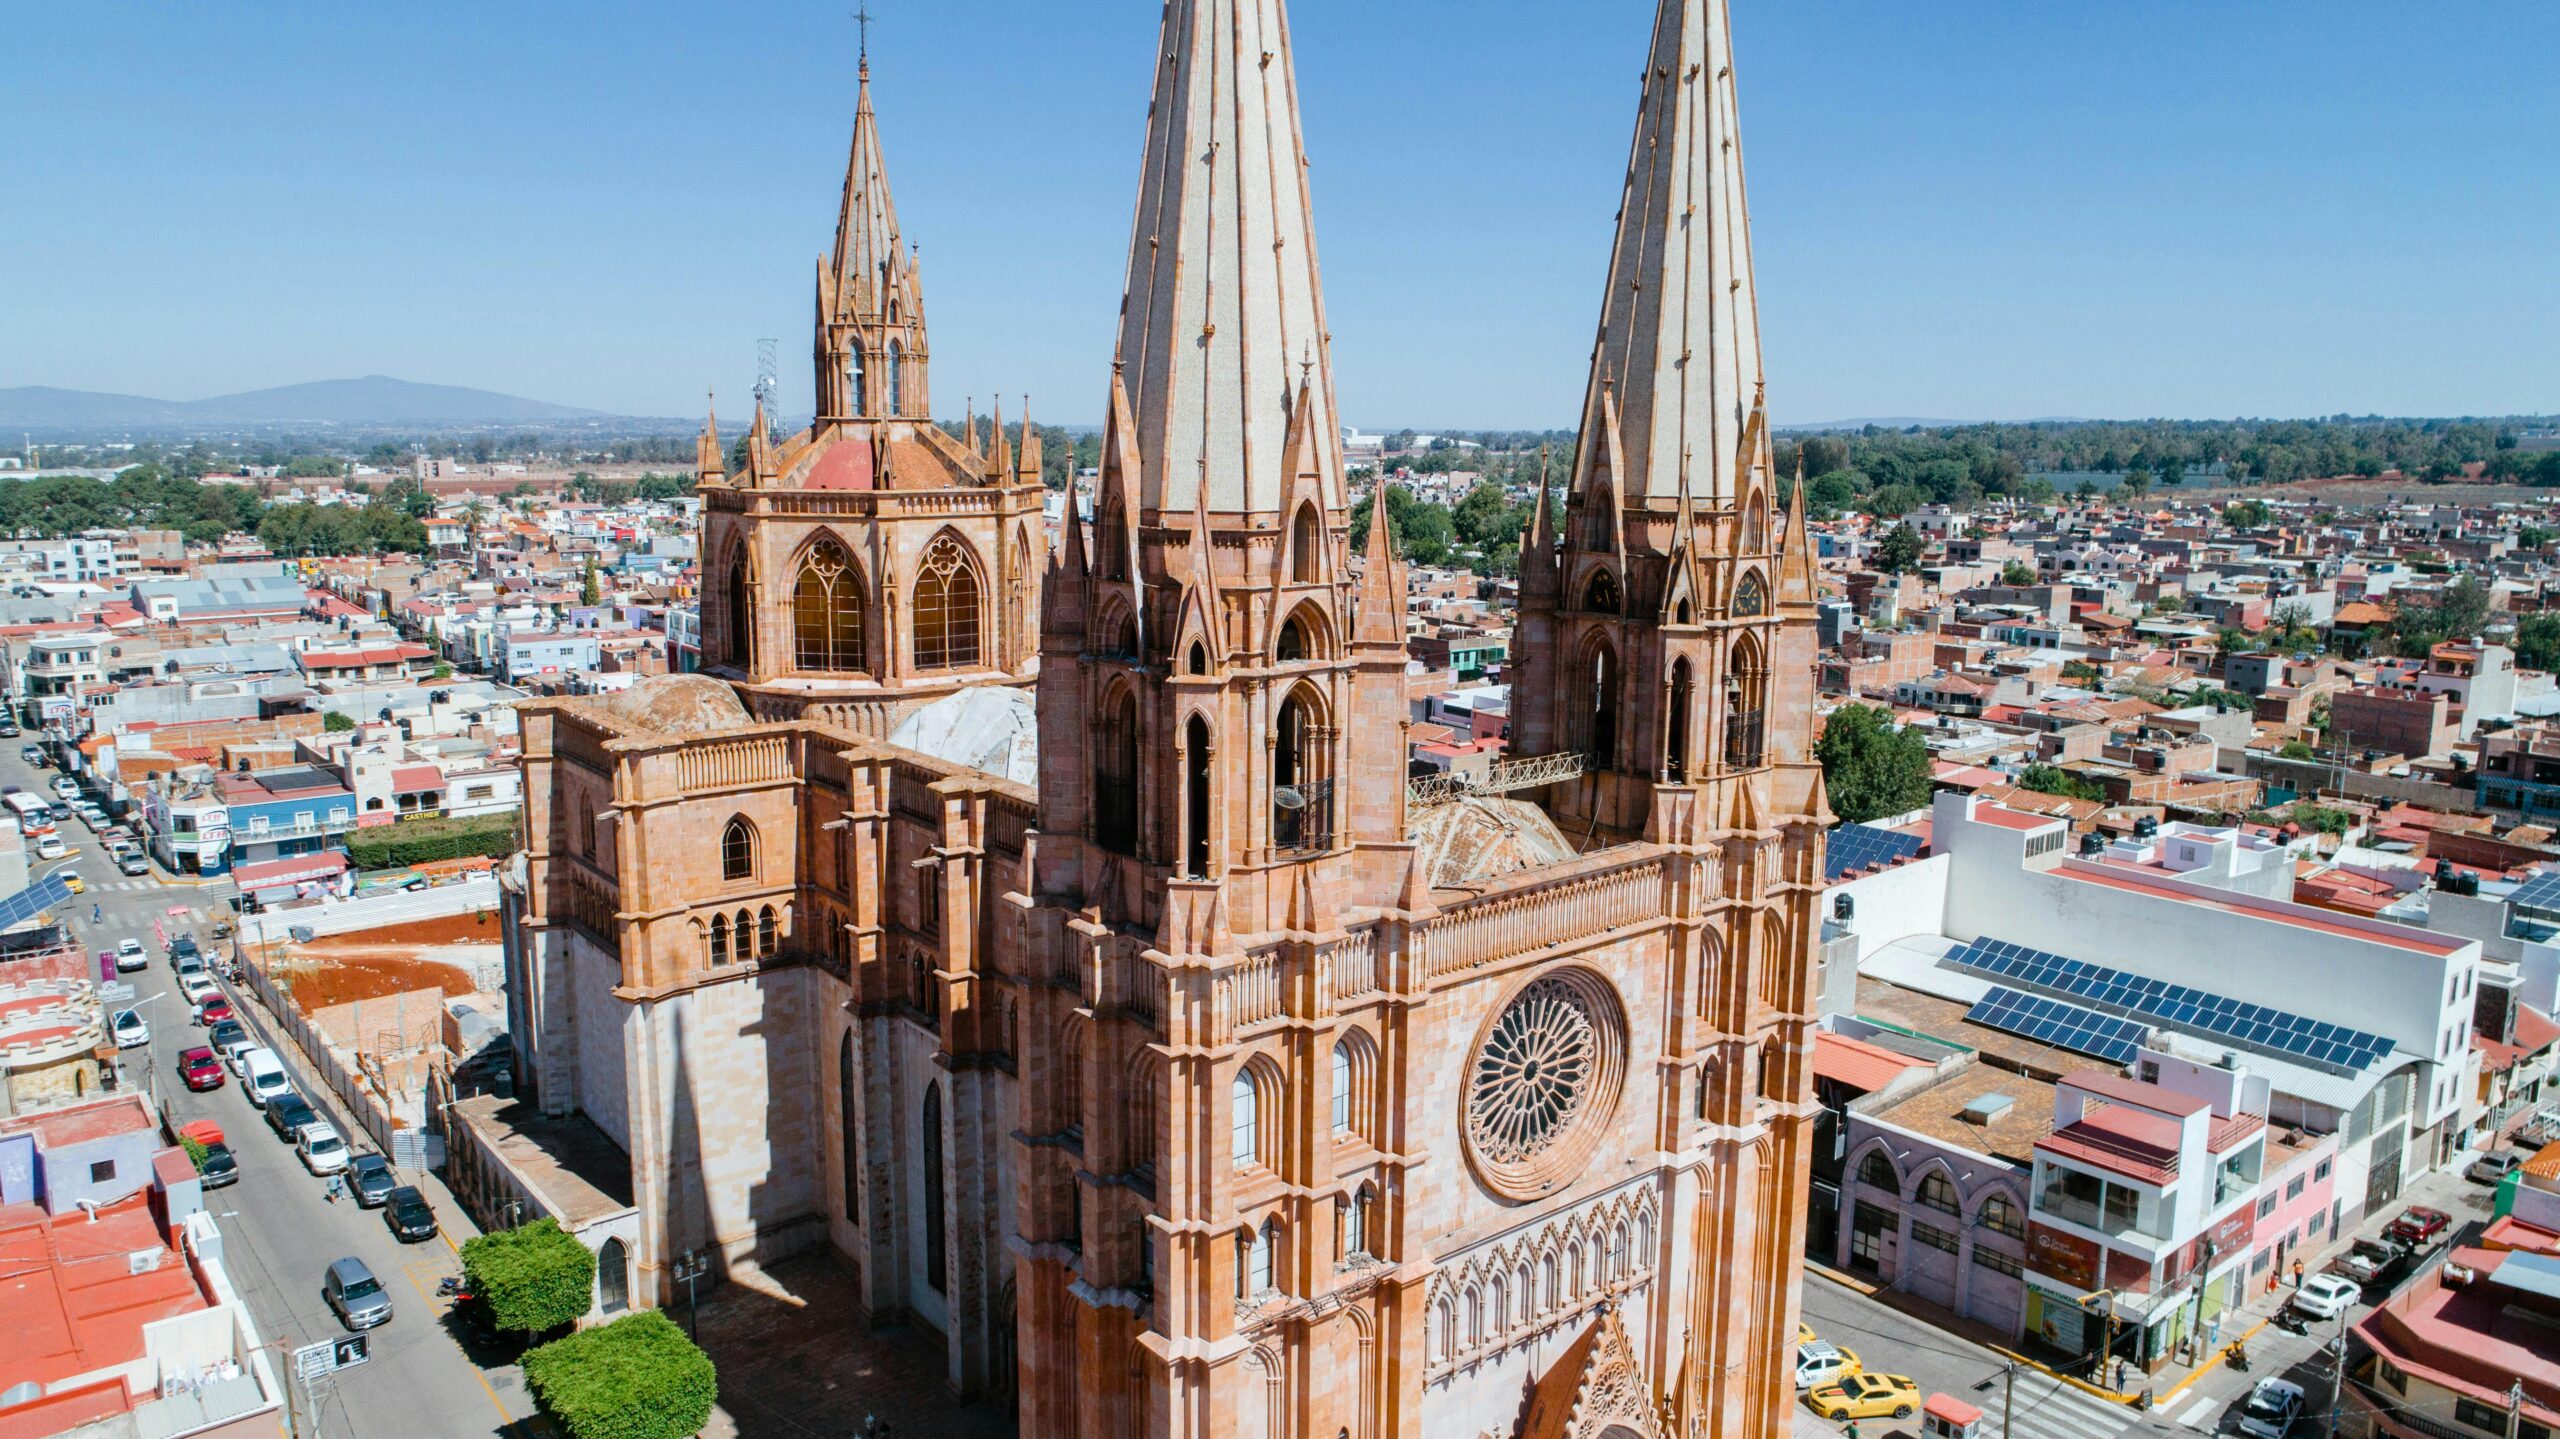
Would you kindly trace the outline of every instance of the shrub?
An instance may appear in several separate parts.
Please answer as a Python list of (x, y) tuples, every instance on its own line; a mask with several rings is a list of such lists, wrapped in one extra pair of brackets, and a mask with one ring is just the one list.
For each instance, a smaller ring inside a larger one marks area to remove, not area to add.
[(522, 1367), (528, 1387), (544, 1413), (571, 1439), (677, 1439), (696, 1434), (708, 1421), (718, 1392), (713, 1362), (663, 1313), (645, 1310), (536, 1348), (523, 1356)]
[(358, 727), (356, 721), (350, 716), (337, 711), (329, 711), (324, 714), (323, 722), (324, 730), (331, 733), (353, 731)]
[(350, 832), (345, 840), (350, 861), (361, 870), (389, 869), (470, 856), (504, 857), (517, 847), (518, 817), (513, 813), (460, 818), (444, 817), (414, 818)]
[(590, 1311), (595, 1272), (594, 1255), (547, 1216), (530, 1224), (473, 1238), (462, 1245), (461, 1256), (471, 1291), (487, 1304), (494, 1322), (502, 1329), (531, 1333), (545, 1332), (573, 1323)]

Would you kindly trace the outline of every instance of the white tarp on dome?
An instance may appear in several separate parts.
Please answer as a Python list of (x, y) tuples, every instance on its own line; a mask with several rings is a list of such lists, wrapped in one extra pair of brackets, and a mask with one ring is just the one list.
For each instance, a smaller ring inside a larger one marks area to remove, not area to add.
[(1033, 701), (1027, 691), (1011, 687), (990, 686), (969, 688), (928, 704), (905, 717), (890, 734), (890, 743), (1026, 785), (1036, 785), (1038, 778), (1037, 727)]

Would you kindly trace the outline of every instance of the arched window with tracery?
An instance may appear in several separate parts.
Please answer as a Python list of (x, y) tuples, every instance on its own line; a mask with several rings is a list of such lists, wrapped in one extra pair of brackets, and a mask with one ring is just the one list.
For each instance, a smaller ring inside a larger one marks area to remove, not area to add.
[(1317, 695), (1302, 684), (1284, 700), (1276, 717), (1272, 753), (1274, 846), (1286, 853), (1327, 849), (1332, 842), (1332, 784)]
[(730, 958), (730, 936), (728, 918), (724, 915), (715, 915), (709, 927), (709, 961), (714, 966), (726, 965)]
[(1734, 645), (1725, 682), (1725, 765), (1730, 769), (1755, 769), (1762, 763), (1766, 718), (1766, 668), (1759, 644), (1747, 634)]
[(1322, 527), (1313, 502), (1300, 504), (1293, 519), (1291, 538), (1292, 560), (1292, 582), (1302, 584), (1317, 583), (1321, 578), (1321, 547), (1324, 541)]
[(1319, 656), (1321, 624), (1314, 619), (1309, 608), (1303, 606), (1284, 623), (1275, 641), (1274, 656), (1276, 661), (1285, 663), (1301, 661)]
[(1138, 834), (1139, 736), (1138, 708), (1134, 692), (1123, 683), (1112, 690), (1104, 701), (1094, 757), (1093, 820), (1095, 842), (1106, 850), (1127, 855), (1136, 855)]
[(793, 590), (794, 660), (797, 669), (813, 672), (846, 672), (863, 670), (866, 663), (866, 607), (859, 578), (843, 546), (830, 537), (811, 547), (798, 568)]
[(981, 605), (982, 587), (972, 559), (957, 540), (947, 534), (937, 537), (927, 549), (914, 586), (915, 651), (917, 667), (924, 669), (968, 667), (980, 663)]
[(754, 614), (747, 581), (748, 559), (744, 545), (732, 546), (726, 566), (724, 624), (727, 641), (727, 657), (732, 666), (741, 670), (752, 670)]
[(754, 873), (756, 858), (756, 835), (753, 827), (743, 816), (733, 818), (724, 829), (721, 846), (723, 880), (734, 881), (751, 879)]
[(1899, 1196), (1901, 1189), (1900, 1179), (1892, 1162), (1882, 1149), (1871, 1150), (1861, 1164), (1858, 1179), (1861, 1184)]
[(887, 345), (884, 361), (885, 412), (890, 417), (900, 417), (904, 411), (903, 380), (903, 346), (893, 337)]
[(776, 910), (768, 904), (762, 908), (758, 916), (757, 927), (757, 953), (760, 958), (771, 958), (778, 947), (778, 928)]

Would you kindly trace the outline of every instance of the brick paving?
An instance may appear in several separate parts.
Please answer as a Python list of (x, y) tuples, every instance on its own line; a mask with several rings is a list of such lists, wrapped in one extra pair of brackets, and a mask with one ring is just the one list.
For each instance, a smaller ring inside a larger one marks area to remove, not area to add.
[[(895, 1439), (1013, 1439), (1015, 1428), (1010, 1411), (960, 1400), (946, 1385), (938, 1339), (922, 1329), (872, 1333), (862, 1324), (849, 1278), (828, 1258), (795, 1260), (705, 1295), (700, 1316), (700, 1342), (718, 1366), (721, 1401), (703, 1439), (855, 1439), (866, 1416), (875, 1415), (893, 1426)], [(668, 1312), (681, 1323), (685, 1313), (680, 1299)]]

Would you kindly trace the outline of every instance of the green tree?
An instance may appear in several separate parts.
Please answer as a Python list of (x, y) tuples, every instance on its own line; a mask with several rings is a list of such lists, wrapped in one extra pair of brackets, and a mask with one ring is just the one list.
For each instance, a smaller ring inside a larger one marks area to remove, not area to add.
[(326, 732), (348, 732), (358, 728), (357, 722), (350, 716), (342, 712), (333, 710), (325, 713), (323, 717), (323, 727)]
[(1827, 718), (1815, 752), (1823, 771), (1832, 811), (1845, 822), (1858, 822), (1909, 812), (1929, 803), (1934, 769), (1924, 736), (1914, 728), (1894, 725), (1889, 709), (1852, 703), (1838, 708)]
[(2446, 587), (2434, 603), (2403, 602), (2389, 624), (2393, 643), (2402, 657), (2423, 658), (2437, 643), (2468, 640), (2479, 634), (2489, 615), (2489, 597), (2486, 588), (2474, 577), (2465, 574)]
[(2252, 499), (2235, 502), (2226, 506), (2222, 513), (2222, 520), (2229, 528), (2242, 530), (2263, 528), (2268, 525), (2271, 515), (2269, 508), (2264, 502)]
[[(1430, 566), (1446, 564), (1457, 536), (1448, 508), (1417, 499), (1400, 487), (1386, 487), (1391, 535), (1408, 562)], [(1356, 551), (1367, 544), (1369, 518), (1375, 499), (1374, 494), (1354, 508), (1351, 520), (1350, 544)]]
[(570, 1439), (681, 1439), (698, 1433), (708, 1422), (719, 1391), (714, 1363), (664, 1313), (650, 1309), (570, 1335), (527, 1352), (521, 1362), (526, 1384), (544, 1414)]
[(2039, 575), (2034, 567), (2022, 561), (2012, 559), (2003, 566), (2000, 578), (2003, 585), (2014, 588), (2031, 586), (2039, 582)]
[(2560, 667), (2560, 613), (2540, 612), (2524, 616), (2518, 623), (2513, 646), (2518, 664), (2527, 668), (2547, 671)]
[(1915, 568), (1923, 552), (1923, 545), (1916, 531), (1908, 523), (1898, 525), (1884, 537), (1878, 547), (1875, 563), (1878, 570), (1885, 573), (1900, 574)]
[(2103, 672), (2095, 665), (2085, 661), (2074, 660), (2065, 662), (2060, 671), (2064, 682), (2083, 687), (2095, 687), (2101, 684), (2104, 678)]
[(1882, 519), (1897, 519), (1927, 502), (1927, 495), (1911, 485), (1898, 483), (1884, 486), (1873, 492), (1866, 501), (1865, 508), (1870, 514)]
[(2146, 469), (2137, 468), (2127, 472), (2119, 487), (2119, 492), (2138, 502), (2150, 492), (2152, 478)]
[(583, 566), (581, 593), (582, 605), (590, 607), (597, 606), (601, 601), (602, 594), (600, 577), (596, 561), (590, 556)]
[(2278, 751), (2278, 757), (2287, 760), (2311, 760), (2317, 757), (2316, 752), (2310, 745), (2299, 739), (2285, 741)]
[(2289, 814), (2291, 821), (2314, 833), (2329, 835), (2343, 835), (2353, 826), (2353, 814), (2347, 810), (2301, 802), (2294, 805)]
[(2041, 763), (2028, 765), (2020, 774), (2018, 784), (2020, 788), (2067, 798), (2104, 803), (2107, 794), (2102, 787), (2054, 765)]
[(487, 1305), (493, 1321), (502, 1329), (527, 1333), (548, 1332), (576, 1322), (590, 1310), (595, 1273), (595, 1256), (575, 1237), (562, 1230), (556, 1221), (546, 1216), (527, 1225), (473, 1237), (459, 1251), (469, 1289)]

